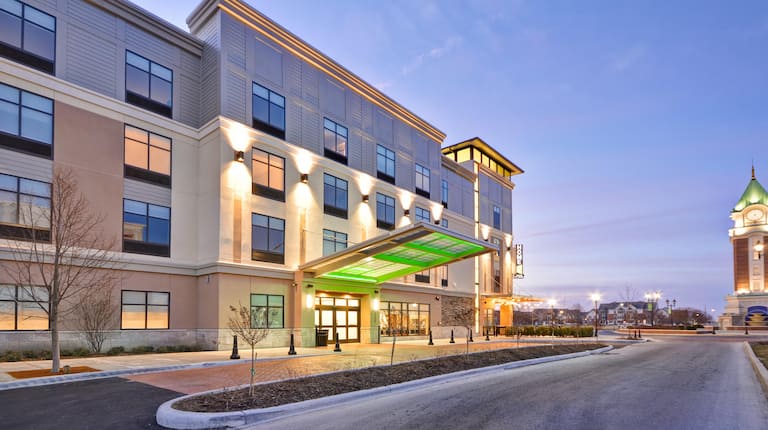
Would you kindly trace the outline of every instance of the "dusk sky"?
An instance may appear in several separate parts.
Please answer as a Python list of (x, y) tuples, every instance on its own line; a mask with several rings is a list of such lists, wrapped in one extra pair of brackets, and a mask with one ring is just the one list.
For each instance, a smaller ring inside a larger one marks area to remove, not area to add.
[[(749, 182), (752, 159), (762, 184), (768, 183), (768, 2), (654, 1), (343, 1), (250, 1), (250, 4), (447, 134), (446, 145), (478, 135), (526, 171), (513, 179), (517, 187), (513, 193), (515, 242), (525, 244), (525, 279), (515, 282), (516, 293), (555, 299), (566, 308), (578, 303), (590, 308), (588, 294), (599, 290), (606, 301), (621, 300), (628, 285), (639, 301), (645, 292), (659, 290), (663, 299), (677, 299), (679, 306), (723, 310), (725, 296), (733, 291), (732, 256), (727, 231), (730, 226), (729, 213)], [(186, 30), (185, 19), (198, 3), (194, 0), (140, 0), (138, 5)]]

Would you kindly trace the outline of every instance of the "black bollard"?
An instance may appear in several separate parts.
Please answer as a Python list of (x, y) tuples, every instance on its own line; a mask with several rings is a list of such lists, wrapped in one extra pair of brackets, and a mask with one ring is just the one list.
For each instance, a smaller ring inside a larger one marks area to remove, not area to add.
[(432, 346), (434, 345), (433, 341), (432, 332), (430, 329), (429, 334), (429, 341), (428, 346)]
[(290, 337), (290, 345), (288, 355), (295, 355), (297, 354), (295, 350), (294, 341), (294, 334), (291, 334)]
[(469, 342), (474, 342), (473, 338), (473, 334), (471, 328), (469, 331)]
[(335, 334), (335, 347), (333, 351), (336, 352), (342, 352), (339, 341), (338, 331)]
[(749, 327), (745, 325), (745, 333), (743, 334), (748, 335), (749, 333), (748, 328)]
[(238, 336), (234, 335), (234, 339), (232, 353), (230, 357), (230, 359), (235, 360), (240, 359), (240, 357), (238, 351), (238, 344), (237, 337)]
[(451, 336), (449, 344), (450, 342), (452, 344), (455, 343), (454, 336), (454, 331), (452, 328), (451, 332)]
[(490, 329), (486, 328), (486, 336), (485, 340), (488, 341), (490, 341), (489, 334), (489, 330)]
[(641, 330), (638, 330), (638, 339), (642, 339), (642, 337)]

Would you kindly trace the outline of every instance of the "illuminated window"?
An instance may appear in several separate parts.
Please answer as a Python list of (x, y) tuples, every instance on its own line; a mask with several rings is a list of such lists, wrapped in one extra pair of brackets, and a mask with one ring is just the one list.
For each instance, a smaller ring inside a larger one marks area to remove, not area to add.
[(323, 256), (327, 256), (340, 251), (346, 249), (348, 245), (348, 234), (327, 229), (323, 229)]
[(347, 164), (347, 146), (348, 132), (347, 128), (329, 119), (325, 118), (324, 121), (324, 155), (329, 158), (344, 164)]
[(430, 170), (427, 168), (419, 164), (415, 164), (415, 192), (420, 195), (429, 199), (430, 195)]
[(150, 111), (170, 118), (172, 114), (172, 99), (173, 73), (171, 69), (149, 60), (130, 51), (126, 51), (125, 85), (126, 91), (126, 102), (141, 107)]
[(169, 329), (169, 313), (170, 293), (166, 292), (134, 291), (124, 290), (121, 293), (121, 329)]
[(166, 186), (171, 186), (171, 139), (126, 124), (124, 128), (125, 164), (125, 176), (134, 178)]
[(34, 239), (45, 241), (50, 241), (50, 223), (51, 185), (47, 183), (4, 174), (0, 174), (0, 237), (13, 239), (30, 240)]
[(493, 205), (493, 228), (500, 230), (502, 226), (501, 221), (501, 209), (497, 206)]
[(376, 212), (377, 222), (377, 227), (380, 228), (390, 230), (394, 229), (395, 225), (395, 200), (391, 197), (377, 192)]
[(0, 56), (5, 57), (50, 74), (54, 74), (55, 62), (56, 19), (52, 16), (21, 2), (14, 0), (0, 1)]
[(0, 146), (49, 158), (52, 154), (53, 132), (53, 100), (0, 83)]
[(124, 199), (123, 249), (125, 252), (161, 256), (170, 257), (170, 208), (138, 201)]
[(26, 286), (0, 285), (0, 331), (7, 330), (49, 330), (49, 321), (47, 313), (48, 309), (48, 290), (44, 287)]
[(381, 145), (377, 145), (377, 177), (390, 183), (395, 184), (395, 153), (392, 151)]
[(382, 301), (380, 307), (380, 319), (381, 335), (388, 336), (427, 335), (430, 327), (430, 305), (421, 303), (392, 302)]
[(281, 201), (285, 201), (285, 194), (284, 190), (285, 184), (285, 158), (254, 148), (252, 149), (252, 168), (253, 174), (252, 193), (275, 200)]
[(346, 219), (348, 214), (347, 208), (348, 204), (348, 182), (327, 173), (324, 176), (324, 213)]
[(284, 328), (284, 296), (280, 295), (251, 294), (251, 306), (250, 311), (252, 328)]
[(252, 259), (256, 261), (262, 261), (281, 264), (284, 264), (284, 257), (285, 221), (282, 219), (254, 213), (252, 215)]
[(258, 84), (252, 83), (252, 127), (254, 128), (281, 139), (285, 139), (285, 98), (282, 96)]

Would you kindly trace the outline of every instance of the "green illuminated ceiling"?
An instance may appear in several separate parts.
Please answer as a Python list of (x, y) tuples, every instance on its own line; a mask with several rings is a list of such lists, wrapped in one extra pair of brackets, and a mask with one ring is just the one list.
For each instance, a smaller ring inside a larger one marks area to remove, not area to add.
[(301, 269), (317, 278), (336, 279), (377, 284), (396, 278), (485, 253), (495, 250), (487, 244), (440, 228), (420, 223), (408, 228), (371, 240), (308, 264)]

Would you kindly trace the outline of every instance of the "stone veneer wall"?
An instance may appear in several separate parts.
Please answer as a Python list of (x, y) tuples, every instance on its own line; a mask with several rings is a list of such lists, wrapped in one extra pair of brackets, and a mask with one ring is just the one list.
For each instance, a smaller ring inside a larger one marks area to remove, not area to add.
[[(474, 318), (473, 299), (469, 297), (461, 297), (447, 296), (443, 295), (441, 298), (441, 326), (466, 326), (467, 324), (472, 325), (474, 322)], [(469, 321), (464, 321), (465, 318), (469, 318)]]

